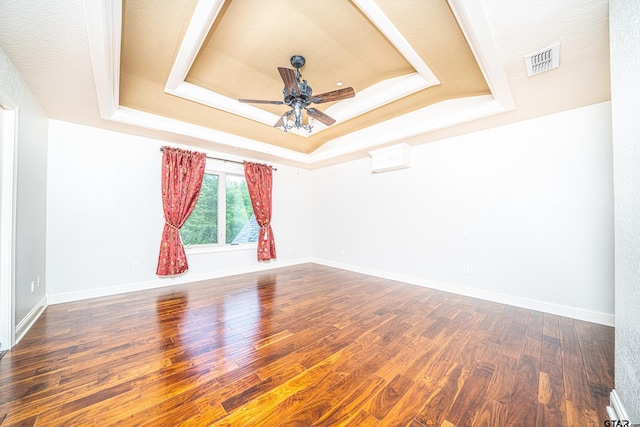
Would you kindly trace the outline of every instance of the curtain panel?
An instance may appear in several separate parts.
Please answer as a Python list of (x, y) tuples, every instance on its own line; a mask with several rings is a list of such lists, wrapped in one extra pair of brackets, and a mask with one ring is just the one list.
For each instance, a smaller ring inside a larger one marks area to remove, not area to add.
[(193, 210), (198, 199), (203, 180), (206, 162), (206, 154), (168, 147), (163, 147), (162, 170), (162, 199), (165, 222), (163, 230), (156, 274), (160, 276), (178, 275), (188, 270), (188, 265), (180, 234), (180, 229)]
[(276, 250), (273, 232), (270, 224), (271, 220), (272, 204), (272, 168), (267, 165), (249, 162), (244, 161), (244, 166), (245, 176), (250, 197), (256, 221), (260, 228), (258, 239), (257, 257), (258, 261), (268, 261), (276, 258)]

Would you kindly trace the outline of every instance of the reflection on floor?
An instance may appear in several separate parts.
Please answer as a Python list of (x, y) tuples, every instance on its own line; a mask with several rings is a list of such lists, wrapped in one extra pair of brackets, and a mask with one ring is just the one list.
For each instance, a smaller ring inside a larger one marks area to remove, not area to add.
[(147, 291), (50, 306), (22, 341), (0, 361), (0, 424), (5, 425), (161, 426), (190, 425), (326, 425), (366, 425), (459, 426), (473, 425), (562, 426), (602, 425), (613, 380), (613, 328), (311, 264), (297, 266)]

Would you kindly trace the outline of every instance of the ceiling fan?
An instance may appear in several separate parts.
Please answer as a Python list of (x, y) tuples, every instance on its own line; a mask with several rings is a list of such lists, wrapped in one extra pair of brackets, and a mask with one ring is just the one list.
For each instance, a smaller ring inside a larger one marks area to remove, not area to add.
[[(350, 98), (355, 96), (355, 91), (350, 87), (340, 89), (312, 96), (312, 89), (302, 77), (300, 70), (305, 64), (305, 58), (300, 55), (295, 55), (290, 58), (290, 63), (297, 70), (295, 71), (289, 68), (277, 67), (284, 84), (283, 94), (284, 96), (284, 101), (277, 101), (246, 99), (239, 99), (238, 102), (248, 103), (263, 104), (288, 105), (291, 109), (283, 114), (273, 127), (282, 127), (285, 132), (294, 128), (301, 128), (310, 132), (312, 128), (310, 119), (313, 118), (328, 126), (333, 124), (337, 121), (314, 107), (308, 107), (312, 104), (317, 104)], [(307, 126), (302, 122), (302, 111), (305, 110), (309, 118)], [(293, 123), (290, 122), (290, 118), (293, 114)]]

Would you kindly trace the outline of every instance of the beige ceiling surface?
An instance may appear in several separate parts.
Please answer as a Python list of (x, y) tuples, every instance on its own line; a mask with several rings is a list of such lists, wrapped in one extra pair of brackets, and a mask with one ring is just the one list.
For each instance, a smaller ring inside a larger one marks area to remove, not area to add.
[[(437, 1), (357, 0), (340, 2), (339, 7), (350, 7), (352, 17), (357, 3), (377, 4), (442, 83), (356, 118), (334, 125), (309, 138), (285, 134), (270, 126), (164, 93), (164, 87), (198, 3), (194, 0), (125, 1), (120, 9), (120, 0), (58, 0), (51, 2), (0, 0), (0, 47), (50, 118), (133, 134), (203, 150), (237, 160), (250, 159), (316, 168), (366, 156), (369, 150), (400, 141), (417, 145), (610, 100), (608, 26), (608, 0), (457, 0)], [(308, 57), (303, 73), (317, 93), (334, 89), (335, 79), (347, 79), (344, 73), (361, 65), (360, 58), (372, 52), (358, 50), (334, 52), (317, 57), (327, 40), (312, 52), (303, 51), (304, 32), (275, 44), (262, 42), (274, 32), (301, 30), (299, 20), (304, 18), (310, 34), (326, 26), (325, 22), (316, 24), (312, 15), (288, 10), (285, 15), (268, 13), (288, 4), (266, 0), (234, 1), (223, 10), (208, 38), (203, 34), (205, 51), (214, 38), (225, 36), (217, 32), (231, 5), (251, 4), (250, 13), (262, 22), (256, 27), (242, 23), (239, 33), (254, 36), (253, 43), (230, 43), (232, 54), (242, 51), (249, 58), (229, 57), (227, 52), (215, 64), (229, 68), (241, 63), (225, 83), (210, 76), (228, 74), (222, 69), (202, 67), (198, 57), (186, 79), (237, 97), (279, 97), (282, 86), (275, 67), (288, 65), (290, 54), (299, 53)], [(560, 67), (539, 75), (527, 78), (524, 56), (560, 42)], [(463, 39), (458, 29), (456, 35), (446, 34), (454, 19), (452, 9), (476, 57), (470, 55), (465, 43), (450, 45), (451, 38)], [(470, 69), (477, 73), (476, 59), (492, 91), (488, 96), (461, 98), (469, 94), (487, 94), (486, 85), (466, 76)], [(311, 9), (325, 4), (327, 13), (319, 11), (323, 19), (331, 19), (331, 2), (297, 0)], [(343, 19), (336, 16), (326, 35), (332, 43), (346, 43), (332, 39)], [(344, 81), (364, 97), (358, 82)], [(295, 151), (277, 147), (278, 142), (293, 147)], [(368, 128), (365, 122), (385, 121)], [(263, 32), (256, 40), (253, 27)], [(131, 40), (145, 41), (133, 47)], [(459, 97), (451, 101), (443, 100), (448, 96)], [(260, 65), (244, 66), (256, 60)], [(377, 31), (377, 41), (385, 38)], [(263, 82), (273, 80), (275, 87)], [(348, 36), (358, 38), (354, 30)], [(507, 107), (495, 109), (496, 103)]]
[[(378, 0), (376, 4), (438, 78), (440, 84), (422, 90), (335, 125), (305, 138), (241, 116), (165, 93), (164, 88), (197, 4), (195, 0), (176, 1), (162, 0), (128, 0), (123, 3), (123, 23), (121, 52), (120, 105), (138, 110), (172, 118), (308, 154), (336, 137), (444, 100), (489, 94), (489, 89), (446, 0), (405, 0), (400, 8), (393, 0)], [(356, 89), (356, 100), (359, 92), (381, 81), (414, 73), (414, 68), (388, 39), (353, 3), (342, 0), (308, 1), (271, 0), (262, 2), (253, 0), (226, 1), (188, 72), (185, 81), (232, 99), (240, 98), (282, 100), (282, 83), (276, 67), (290, 67), (289, 58), (294, 54), (303, 55), (307, 61), (301, 72), (316, 94), (336, 90), (338, 81)], [(277, 115), (283, 114), (289, 107), (259, 104), (258, 107)], [(317, 105), (322, 112), (333, 103)]]

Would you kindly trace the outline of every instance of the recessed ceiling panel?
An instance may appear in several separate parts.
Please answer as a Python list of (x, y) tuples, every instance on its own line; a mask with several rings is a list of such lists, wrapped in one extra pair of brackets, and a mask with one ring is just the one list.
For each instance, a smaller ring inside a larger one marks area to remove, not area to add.
[[(367, 19), (354, 5), (343, 0), (303, 1), (272, 0), (260, 3), (250, 0), (234, 0), (219, 16), (188, 74), (186, 81), (232, 98), (273, 99), (282, 100), (282, 84), (276, 67), (292, 67), (288, 59), (295, 54), (302, 54), (306, 59), (306, 64), (301, 70), (303, 77), (313, 88), (315, 94), (337, 89), (336, 82), (341, 81), (346, 86), (352, 86), (358, 91), (371, 86), (379, 81), (415, 72), (413, 68), (388, 40)], [(276, 108), (271, 111), (282, 114), (284, 107)]]
[[(440, 84), (402, 95), (360, 112), (306, 138), (274, 128), (270, 122), (263, 123), (208, 105), (165, 93), (164, 88), (197, 4), (195, 0), (183, 1), (127, 0), (124, 7), (120, 103), (125, 106), (305, 153), (309, 153), (333, 139), (444, 100), (490, 94), (489, 89), (447, 2), (442, 0), (415, 0), (403, 2), (401, 7), (391, 0), (362, 0), (351, 2), (336, 0), (310, 2), (279, 0), (262, 1), (246, 0), (225, 1), (185, 78), (186, 82), (213, 94), (231, 99), (243, 98), (281, 100), (283, 84), (276, 67), (291, 67), (289, 59), (292, 54), (302, 54), (307, 61), (301, 72), (316, 94), (337, 89), (338, 80), (354, 88), (356, 93), (351, 105), (368, 96), (374, 96), (382, 82), (416, 75), (415, 62), (407, 61), (407, 52), (397, 45), (398, 36), (436, 76)], [(381, 11), (383, 17), (398, 34), (395, 41), (363, 12), (363, 2), (367, 8)], [(287, 106), (258, 106), (277, 116), (287, 111)], [(341, 107), (340, 100), (337, 105), (321, 104), (323, 110)]]

